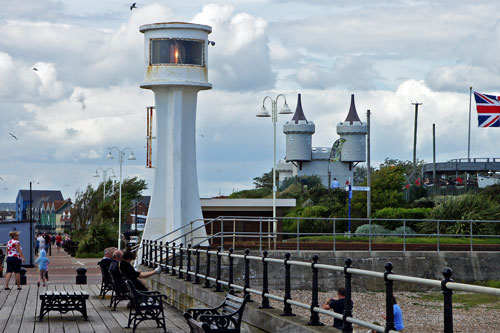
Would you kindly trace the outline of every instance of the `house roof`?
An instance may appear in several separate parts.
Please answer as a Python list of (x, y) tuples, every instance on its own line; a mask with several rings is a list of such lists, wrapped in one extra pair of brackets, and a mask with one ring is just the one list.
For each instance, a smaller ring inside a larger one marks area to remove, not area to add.
[(132, 205), (135, 205), (137, 203), (141, 203), (146, 206), (149, 207), (150, 203), (151, 196), (140, 196), (142, 197), (137, 200), (133, 200), (132, 203)]
[[(31, 192), (33, 203), (33, 207), (40, 207), (43, 202), (53, 202), (57, 200), (64, 200), (62, 194), (60, 190), (32, 190)], [(30, 201), (30, 190), (20, 190), (20, 195), (24, 201)]]

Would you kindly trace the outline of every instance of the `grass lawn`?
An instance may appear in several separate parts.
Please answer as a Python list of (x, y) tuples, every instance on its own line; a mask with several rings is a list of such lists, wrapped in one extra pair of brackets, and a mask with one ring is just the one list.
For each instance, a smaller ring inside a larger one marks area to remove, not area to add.
[[(406, 237), (406, 244), (437, 244), (436, 236), (431, 236), (429, 237)], [(470, 244), (470, 238), (462, 237), (445, 237), (443, 236), (439, 238), (440, 244)], [(304, 236), (299, 238), (301, 242), (333, 242), (333, 236), (323, 235), (325, 236)], [(365, 236), (353, 236), (350, 237), (346, 236), (335, 236), (336, 242), (369, 242), (369, 237)], [(404, 243), (404, 238), (402, 237), (372, 237), (372, 243)], [(500, 244), (500, 238), (473, 238), (473, 244)], [(297, 242), (296, 237), (284, 240), (286, 242)]]
[[(500, 297), (493, 295), (482, 294), (466, 293), (459, 292), (453, 294), (453, 300), (454, 308), (458, 307), (468, 309), (478, 306), (483, 305), (491, 309), (500, 309)], [(429, 293), (418, 293), (414, 298), (427, 301), (443, 303), (443, 297), (442, 293), (438, 292), (433, 292)]]

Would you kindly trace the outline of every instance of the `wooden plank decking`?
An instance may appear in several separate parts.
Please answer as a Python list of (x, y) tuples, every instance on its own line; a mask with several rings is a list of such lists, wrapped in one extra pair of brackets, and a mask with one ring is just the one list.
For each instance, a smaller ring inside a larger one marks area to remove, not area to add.
[[(125, 300), (118, 304), (116, 311), (111, 311), (108, 306), (110, 301), (109, 296), (104, 299), (98, 297), (100, 286), (94, 285), (49, 285), (48, 290), (86, 290), (90, 296), (87, 302), (88, 321), (85, 321), (79, 312), (62, 314), (51, 312), (45, 316), (43, 323), (37, 320), (40, 307), (39, 293), (48, 289), (34, 285), (25, 285), (20, 292), (14, 287), (11, 291), (0, 290), (0, 332), (49, 332), (53, 333), (62, 332), (69, 333), (86, 332), (132, 332), (131, 328), (127, 330), (128, 311)], [(169, 332), (176, 333), (190, 332), (181, 312), (165, 304), (166, 327)], [(136, 332), (164, 332), (157, 328), (153, 321), (141, 323)]]

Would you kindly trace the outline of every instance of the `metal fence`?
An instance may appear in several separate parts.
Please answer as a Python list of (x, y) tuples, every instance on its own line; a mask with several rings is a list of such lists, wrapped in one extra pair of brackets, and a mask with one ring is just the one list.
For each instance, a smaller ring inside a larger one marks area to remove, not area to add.
[[(482, 234), (476, 231), (480, 225), (498, 226), (495, 228), (500, 230), (500, 221), (476, 220), (434, 220), (412, 219), (377, 219), (355, 218), (309, 218), (281, 217), (274, 220), (269, 217), (220, 216), (214, 219), (204, 219), (204, 224), (198, 227), (193, 227), (195, 220), (155, 240), (166, 240), (185, 243), (190, 242), (194, 245), (201, 244), (221, 245), (223, 251), (228, 245), (235, 249), (242, 241), (252, 242), (253, 246), (246, 244), (242, 247), (258, 247), (261, 254), (264, 249), (273, 249), (286, 246), (289, 251), (292, 243), (298, 253), (306, 241), (303, 237), (314, 236), (329, 236), (332, 240), (318, 240), (319, 243), (330, 244), (325, 250), (337, 251), (338, 245), (342, 241), (357, 242), (364, 242), (364, 249), (371, 252), (374, 244), (386, 237), (394, 237), (401, 238), (402, 242), (396, 250), (406, 252), (408, 248), (408, 239), (422, 237), (433, 240), (433, 250), (440, 252), (443, 246), (440, 239), (447, 238), (461, 239), (463, 250), (474, 251), (474, 241), (481, 239), (500, 239), (500, 234)], [(372, 225), (381, 222), (402, 227), (399, 232), (384, 233), (372, 231)], [(427, 223), (434, 232), (428, 233), (408, 233), (407, 226), (422, 222)], [(272, 232), (274, 222), (283, 225), (284, 221), (297, 224), (294, 232)], [(450, 226), (459, 223), (467, 233), (452, 233), (443, 231), (443, 226)], [(361, 225), (368, 224), (368, 232), (360, 234), (347, 232), (354, 225)], [(320, 224), (324, 227), (320, 231), (307, 231), (303, 225), (308, 225)], [(194, 237), (194, 232), (202, 228), (206, 229), (207, 237)], [(490, 246), (487, 251), (500, 251), (500, 242)], [(176, 234), (182, 234), (173, 239), (169, 237)], [(465, 245), (464, 239), (468, 240)]]
[[(395, 332), (395, 326), (393, 308), (393, 285), (395, 281), (423, 285), (440, 289), (444, 296), (444, 306), (443, 310), (444, 318), (443, 327), (445, 333), (453, 332), (453, 312), (452, 299), (453, 291), (465, 291), (500, 296), (500, 289), (457, 283), (451, 278), (453, 273), (451, 268), (445, 267), (442, 272), (444, 277), (442, 281), (394, 274), (392, 262), (385, 263), (385, 272), (378, 272), (353, 268), (351, 258), (345, 258), (345, 266), (333, 266), (319, 263), (319, 257), (316, 253), (312, 258), (312, 262), (295, 261), (291, 259), (290, 253), (285, 253), (284, 259), (268, 258), (268, 251), (263, 251), (261, 256), (250, 255), (250, 250), (246, 249), (243, 254), (235, 254), (231, 247), (228, 252), (223, 252), (221, 246), (215, 251), (209, 248), (203, 249), (198, 245), (193, 248), (190, 243), (186, 247), (182, 244), (148, 240), (143, 240), (143, 249), (141, 257), (141, 264), (151, 267), (160, 265), (163, 272), (195, 284), (200, 284), (202, 278), (206, 288), (213, 287), (215, 292), (223, 292), (222, 286), (228, 287), (230, 293), (236, 290), (242, 291), (246, 295), (254, 294), (262, 297), (261, 308), (270, 309), (269, 298), (283, 303), (283, 316), (293, 316), (293, 306), (311, 310), (308, 325), (322, 325), (319, 317), (320, 313), (343, 321), (343, 332), (352, 332), (354, 324), (381, 332)], [(353, 317), (352, 294), (352, 279), (356, 276), (363, 276), (372, 277), (384, 280), (386, 297), (385, 306), (387, 318), (385, 328)], [(319, 270), (333, 271), (343, 273), (345, 282), (345, 306), (343, 314), (336, 313), (321, 308), (318, 301), (318, 280)], [(311, 271), (311, 301), (307, 304), (293, 300), (291, 296), (291, 268), (297, 266), (309, 267)], [(269, 292), (268, 276), (269, 264), (283, 266), (285, 271), (285, 288), (284, 297), (274, 295)], [(262, 284), (251, 289), (250, 282), (250, 261), (262, 267)], [(243, 259), (244, 263), (244, 286), (234, 284), (234, 258)], [(223, 280), (221, 265), (223, 256), (228, 259), (228, 280)], [(205, 274), (200, 273), (200, 257), (203, 253), (205, 257)], [(213, 255), (216, 259), (215, 276), (212, 276), (210, 260)], [(194, 268), (190, 266), (193, 260)]]

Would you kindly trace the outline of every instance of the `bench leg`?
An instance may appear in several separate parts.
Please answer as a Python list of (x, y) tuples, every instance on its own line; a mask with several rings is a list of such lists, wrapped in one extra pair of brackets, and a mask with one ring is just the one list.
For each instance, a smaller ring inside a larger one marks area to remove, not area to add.
[(84, 298), (82, 301), (83, 305), (82, 303), (82, 309), (81, 311), (83, 315), (85, 321), (86, 320), (87, 322), (88, 318), (86, 306), (86, 301)]
[(41, 322), (43, 321), (45, 306), (45, 299), (43, 299), (42, 302), (40, 309), (39, 320)]

